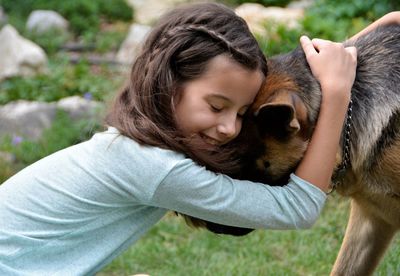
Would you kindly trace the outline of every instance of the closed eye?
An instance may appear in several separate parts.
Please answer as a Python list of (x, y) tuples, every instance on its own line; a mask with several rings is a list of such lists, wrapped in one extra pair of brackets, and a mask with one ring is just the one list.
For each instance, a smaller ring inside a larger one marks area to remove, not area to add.
[(223, 108), (218, 106), (212, 105), (210, 105), (210, 108), (213, 112), (218, 113), (222, 111), (223, 109)]

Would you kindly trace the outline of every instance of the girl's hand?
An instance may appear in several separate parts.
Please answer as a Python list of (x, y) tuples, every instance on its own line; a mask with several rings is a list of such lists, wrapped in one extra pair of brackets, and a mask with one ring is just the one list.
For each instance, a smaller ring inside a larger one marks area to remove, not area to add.
[(357, 53), (355, 47), (349, 47), (345, 48), (341, 43), (337, 43), (321, 39), (314, 39), (311, 41), (307, 36), (302, 36), (300, 39), (301, 44), (313, 74), (320, 83), (323, 94), (323, 99), (329, 99), (331, 105), (333, 99), (343, 100), (348, 103), (350, 99), (350, 93), (355, 77), (357, 61)]

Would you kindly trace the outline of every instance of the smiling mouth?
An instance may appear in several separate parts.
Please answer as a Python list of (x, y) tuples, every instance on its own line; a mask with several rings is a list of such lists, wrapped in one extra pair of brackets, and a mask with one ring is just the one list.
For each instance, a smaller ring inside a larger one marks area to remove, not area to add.
[(200, 135), (203, 140), (208, 144), (215, 146), (219, 146), (222, 145), (222, 142), (219, 141), (203, 134)]

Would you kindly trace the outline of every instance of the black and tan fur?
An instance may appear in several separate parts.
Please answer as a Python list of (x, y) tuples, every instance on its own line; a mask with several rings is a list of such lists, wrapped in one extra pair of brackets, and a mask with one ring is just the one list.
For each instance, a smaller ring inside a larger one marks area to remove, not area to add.
[[(351, 122), (351, 166), (347, 169), (343, 181), (337, 188), (337, 192), (352, 199), (350, 217), (342, 245), (331, 275), (371, 275), (400, 226), (400, 26), (393, 25), (380, 28), (360, 38), (354, 43), (358, 53), (358, 61), (356, 77), (352, 90), (353, 108)], [(321, 94), (320, 86), (310, 71), (303, 52), (300, 47), (289, 53), (268, 59), (268, 72), (265, 86), (257, 97), (252, 110), (255, 115), (253, 119), (257, 126), (264, 148), (259, 156), (247, 161), (247, 177), (255, 176), (255, 180), (279, 184), (287, 183), (288, 175), (295, 170), (306, 149), (318, 116)], [(341, 160), (342, 148), (338, 153), (338, 165)]]

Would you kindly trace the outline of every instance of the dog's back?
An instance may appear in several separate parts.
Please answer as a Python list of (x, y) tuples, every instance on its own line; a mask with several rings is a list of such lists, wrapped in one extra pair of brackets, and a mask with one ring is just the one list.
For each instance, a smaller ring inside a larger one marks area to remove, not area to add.
[(400, 25), (392, 25), (390, 26), (382, 27), (358, 39), (355, 44), (358, 54), (358, 61), (356, 77), (352, 90), (353, 108), (353, 115), (352, 122), (353, 128), (352, 133), (356, 134), (351, 140), (352, 156), (354, 157), (352, 161), (353, 166), (357, 168), (360, 167), (367, 171), (373, 168), (383, 150), (396, 142), (400, 134)]

